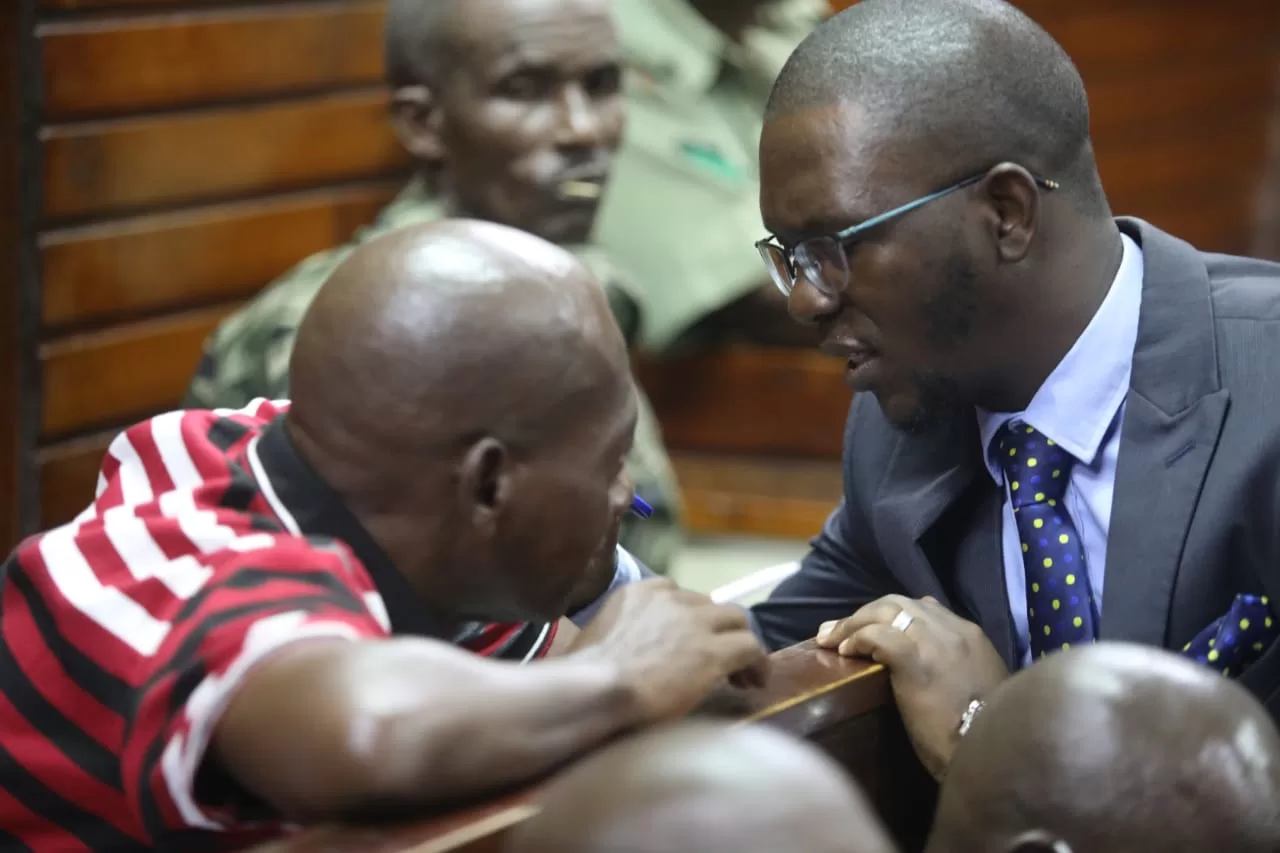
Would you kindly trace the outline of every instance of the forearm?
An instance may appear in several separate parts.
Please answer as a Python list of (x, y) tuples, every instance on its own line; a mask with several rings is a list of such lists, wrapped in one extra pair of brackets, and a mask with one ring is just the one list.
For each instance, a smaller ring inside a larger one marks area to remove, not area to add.
[(637, 722), (634, 701), (611, 666), (584, 655), (525, 667), (486, 660), (432, 641), (408, 639), (357, 643), (317, 643), (280, 652), (248, 680), (228, 709), (215, 741), (216, 757), (235, 779), (289, 817), (309, 820), (367, 817), (406, 813), (534, 778)]

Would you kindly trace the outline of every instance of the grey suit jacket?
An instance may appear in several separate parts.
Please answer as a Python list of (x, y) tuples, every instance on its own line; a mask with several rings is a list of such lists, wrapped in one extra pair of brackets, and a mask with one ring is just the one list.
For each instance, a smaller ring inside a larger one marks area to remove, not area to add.
[[(1280, 264), (1204, 253), (1138, 219), (1119, 219), (1118, 226), (1140, 244), (1144, 253), (1144, 282), (1139, 327), (1123, 424), (1110, 528), (1100, 637), (1178, 649), (1228, 609), (1237, 593), (1269, 594), (1273, 611), (1280, 602)], [(776, 649), (812, 637), (822, 621), (846, 617), (862, 605), (886, 594), (935, 597), (960, 615), (980, 624), (1012, 669), (1016, 647), (1002, 568), (1001, 511), (1004, 494), (985, 473), (975, 417), (964, 417), (929, 435), (905, 436), (888, 425), (872, 395), (858, 395), (852, 406), (844, 441), (844, 499), (830, 517), (798, 571), (752, 612), (758, 633)], [(1280, 717), (1280, 644), (1275, 644), (1241, 679)]]

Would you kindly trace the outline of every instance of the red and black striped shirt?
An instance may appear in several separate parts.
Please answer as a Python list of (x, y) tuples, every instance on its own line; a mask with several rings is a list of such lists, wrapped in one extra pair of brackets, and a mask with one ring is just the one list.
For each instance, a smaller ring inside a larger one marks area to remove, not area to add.
[[(71, 523), (24, 541), (5, 563), (0, 599), (0, 849), (46, 851), (229, 850), (280, 832), (285, 828), (230, 782), (202, 765), (217, 718), (249, 668), (283, 646), (309, 637), (378, 638), (393, 632), (440, 636), (398, 572), (329, 488), (296, 452), (281, 422), (287, 404), (259, 400), (240, 410), (170, 412), (130, 428), (113, 440), (101, 470), (95, 502)], [(555, 635), (555, 625), (472, 625), (448, 639), (485, 655), (527, 660), (544, 655)]]

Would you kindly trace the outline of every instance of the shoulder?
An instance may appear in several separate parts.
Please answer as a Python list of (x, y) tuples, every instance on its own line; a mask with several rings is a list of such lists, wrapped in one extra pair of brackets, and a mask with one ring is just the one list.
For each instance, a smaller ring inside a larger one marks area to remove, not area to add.
[(1236, 319), (1271, 323), (1280, 322), (1280, 264), (1252, 258), (1207, 253), (1202, 255), (1209, 278), (1211, 294), (1215, 308), (1215, 316), (1219, 321)]

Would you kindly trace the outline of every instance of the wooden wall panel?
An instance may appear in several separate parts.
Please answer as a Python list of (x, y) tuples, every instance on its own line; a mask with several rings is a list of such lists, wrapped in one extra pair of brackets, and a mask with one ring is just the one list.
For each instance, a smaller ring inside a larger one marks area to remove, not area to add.
[(52, 219), (79, 217), (198, 202), (391, 174), (401, 170), (407, 159), (389, 127), (383, 90), (368, 90), (248, 108), (57, 126), (44, 134), (45, 214)]
[(46, 525), (64, 523), (73, 519), (81, 512), (94, 495), (98, 473), (110, 442), (116, 435), (116, 431), (107, 431), (56, 444), (41, 451), (38, 457), (40, 496), (40, 517)]
[(0, 550), (7, 551), (32, 525), (35, 517), (36, 485), (31, 455), (34, 402), (31, 386), (35, 363), (32, 353), (34, 329), (33, 303), (38, 291), (30, 228), (29, 157), (36, 150), (29, 123), (23, 119), (22, 105), (31, 101), (32, 93), (23, 86), (33, 65), (33, 43), (29, 36), (33, 5), (29, 0), (8, 0), (0, 5)]
[(843, 364), (814, 352), (775, 351), (746, 347), (738, 347), (702, 357), (659, 362), (641, 361), (636, 371), (656, 410), (668, 414), (663, 420), (663, 435), (670, 446), (681, 450), (761, 455), (840, 458), (843, 428), (852, 396), (842, 383)]
[(294, 94), (339, 86), (381, 83), (383, 76), (381, 53), (384, 4), (375, 0), (351, 0), (262, 9), (243, 8), (185, 15), (175, 21), (171, 15), (52, 23), (38, 31), (42, 42), (47, 117), (57, 120), (93, 115), (196, 105), (209, 102)]
[(194, 303), (245, 298), (290, 268), (300, 259), (346, 241), (358, 227), (371, 221), (399, 188), (399, 181), (209, 207), (182, 213), (143, 217), (50, 232), (40, 241), (44, 278), (43, 322), (47, 330), (150, 314)]
[(61, 339), (44, 345), (41, 350), (43, 374), (42, 436), (48, 439), (91, 428), (124, 423), (177, 404), (198, 363), (204, 339), (232, 309), (220, 306)]
[[(220, 316), (304, 255), (342, 240), (396, 191), (406, 162), (387, 125), (380, 65), (383, 0), (21, 0), (41, 53), (31, 50), (33, 79), (48, 100), (26, 124), (41, 127), (30, 180), (43, 185), (33, 218), (44, 230), (28, 236), (32, 283), (43, 275), (43, 296), (24, 303), (31, 335), (42, 334), (37, 365), (34, 339), (22, 350), (47, 387), (43, 400), (29, 395), (31, 446), (40, 432), (40, 509), (46, 523), (72, 516), (91, 492), (93, 468), (112, 427), (177, 403), (206, 332)], [(1020, 5), (1060, 40), (1079, 66), (1091, 96), (1094, 137), (1101, 170), (1116, 212), (1141, 216), (1208, 249), (1242, 251), (1263, 232), (1253, 221), (1253, 198), (1267, 153), (1265, 124), (1275, 102), (1280, 4), (1271, 0), (1081, 0), (1020, 0)], [(694, 526), (798, 533), (818, 519), (838, 484), (838, 459), (848, 399), (837, 365), (809, 353), (785, 356), (735, 352), (716, 360), (643, 366), (686, 484)]]

